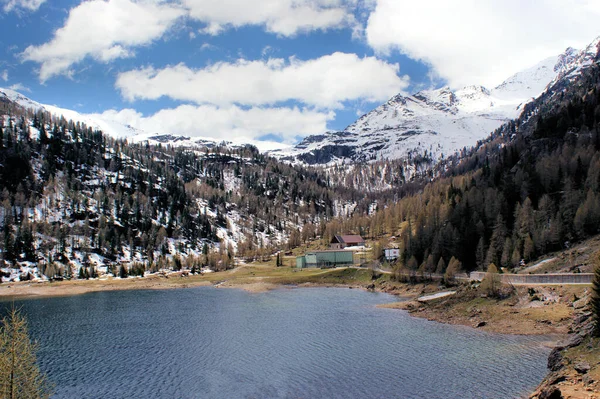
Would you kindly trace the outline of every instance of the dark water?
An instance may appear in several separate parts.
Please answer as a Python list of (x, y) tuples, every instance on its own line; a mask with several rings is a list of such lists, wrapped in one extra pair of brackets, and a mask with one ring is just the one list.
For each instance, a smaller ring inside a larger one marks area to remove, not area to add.
[(212, 398), (471, 398), (518, 398), (532, 389), (543, 379), (548, 350), (542, 347), (539, 338), (489, 335), (467, 328), (448, 326), (413, 318), (401, 311), (375, 308), (376, 304), (394, 301), (392, 296), (346, 289), (284, 289), (261, 294), (252, 294), (237, 290), (205, 288), (179, 290), (104, 292), (71, 297), (29, 300), (18, 303), (28, 317), (32, 334), (41, 346), (39, 357), (42, 367), (57, 386), (54, 398)]

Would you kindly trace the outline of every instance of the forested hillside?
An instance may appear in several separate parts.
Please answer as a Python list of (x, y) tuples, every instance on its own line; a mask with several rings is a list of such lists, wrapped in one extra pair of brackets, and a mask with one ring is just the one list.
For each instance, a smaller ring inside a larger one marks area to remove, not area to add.
[(427, 185), (417, 195), (409, 195), (381, 209), (372, 217), (359, 216), (331, 221), (330, 226), (333, 231), (355, 230), (377, 239), (391, 235), (398, 236), (403, 255), (400, 266), (415, 270), (443, 272), (453, 256), (465, 270), (484, 268), (491, 263), (509, 268), (549, 252), (567, 247), (572, 243), (598, 233), (600, 229), (600, 68), (597, 55), (594, 65), (580, 75), (560, 76), (539, 99), (527, 105), (521, 117), (504, 125), (477, 147), (441, 164), (438, 170), (440, 178)]
[(510, 268), (600, 232), (600, 69), (597, 56), (592, 66), (580, 72), (559, 76), (541, 97), (525, 106), (522, 116), (498, 129), (477, 147), (446, 159), (435, 169), (423, 172), (401, 160), (320, 168), (305, 168), (284, 163), (260, 153), (253, 146), (235, 147), (229, 145), (189, 148), (130, 143), (110, 138), (81, 124), (38, 110), (26, 109), (6, 99), (0, 102), (0, 268), (4, 281), (39, 277), (92, 277), (105, 272), (123, 276), (186, 266), (195, 271), (207, 266), (215, 271), (233, 266), (235, 256), (252, 260), (318, 237), (325, 243), (336, 233), (356, 233), (385, 242), (393, 235), (403, 254), (400, 266), (415, 270), (444, 272), (449, 263), (469, 271), (492, 263)]
[(110, 138), (81, 124), (40, 111), (35, 112), (4, 101), (0, 108), (0, 165), (0, 249), (3, 279), (26, 279), (41, 276), (89, 277), (103, 272), (117, 275), (138, 274), (161, 269), (200, 268), (222, 269), (232, 266), (236, 254), (250, 259), (270, 254), (287, 244), (287, 239), (298, 240), (300, 227), (304, 225), (322, 226), (333, 217), (365, 211), (374, 199), (353, 189), (334, 189), (325, 173), (286, 165), (263, 155), (252, 146), (190, 149), (134, 144)]

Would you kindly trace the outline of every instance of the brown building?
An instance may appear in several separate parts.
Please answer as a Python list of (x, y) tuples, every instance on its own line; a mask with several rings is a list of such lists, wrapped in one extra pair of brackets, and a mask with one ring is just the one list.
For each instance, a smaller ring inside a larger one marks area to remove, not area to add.
[(365, 246), (365, 240), (361, 236), (357, 235), (337, 235), (332, 238), (330, 245), (330, 248), (334, 250), (345, 249), (343, 248), (358, 246)]

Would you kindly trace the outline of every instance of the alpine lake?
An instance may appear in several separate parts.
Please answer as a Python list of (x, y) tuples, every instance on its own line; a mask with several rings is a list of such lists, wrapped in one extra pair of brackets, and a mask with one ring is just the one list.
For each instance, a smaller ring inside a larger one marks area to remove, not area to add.
[[(376, 305), (398, 301), (391, 295), (344, 288), (283, 288), (263, 293), (249, 293), (242, 290), (199, 287), (185, 289), (101, 292), (75, 296), (21, 300), (14, 303), (28, 319), (31, 337), (39, 344), (38, 359), (41, 368), (55, 385), (54, 399), (79, 398), (228, 398), (352, 398), (505, 399), (520, 398), (533, 390), (546, 374), (546, 360), (550, 350), (544, 343), (544, 338), (489, 334), (470, 328), (446, 325), (412, 317), (403, 311), (380, 308)], [(7, 310), (14, 302), (0, 302), (0, 309)]]

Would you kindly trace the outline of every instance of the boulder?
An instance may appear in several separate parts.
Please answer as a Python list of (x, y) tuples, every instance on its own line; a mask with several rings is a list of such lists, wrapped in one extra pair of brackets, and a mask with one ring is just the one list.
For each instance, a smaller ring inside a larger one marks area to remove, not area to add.
[(587, 374), (591, 367), (587, 362), (579, 362), (574, 364), (574, 368), (578, 373), (583, 374)]
[(562, 350), (557, 347), (555, 347), (551, 352), (548, 358), (548, 359), (547, 367), (552, 371), (557, 371), (561, 369), (564, 365), (563, 362), (563, 357), (561, 351)]
[(539, 399), (563, 399), (562, 393), (561, 392), (559, 388), (555, 387), (549, 387), (541, 392), (539, 396)]

